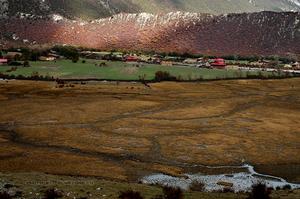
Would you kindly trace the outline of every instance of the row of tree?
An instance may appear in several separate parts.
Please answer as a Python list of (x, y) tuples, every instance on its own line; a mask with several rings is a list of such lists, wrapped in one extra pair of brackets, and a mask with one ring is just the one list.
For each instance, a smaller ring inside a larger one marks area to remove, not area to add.
[[(22, 53), (22, 57), (16, 58), (25, 61), (23, 60), (37, 61), (40, 56), (46, 56), (49, 52), (54, 51), (60, 55), (75, 62), (79, 61), (80, 52), (85, 50), (96, 51), (100, 51), (102, 50), (70, 46), (64, 46), (58, 45), (51, 48), (38, 49), (20, 48), (19, 49), (13, 48), (8, 49), (5, 51), (16, 51)], [(227, 60), (234, 60), (257, 61), (264, 59), (274, 61), (280, 61), (285, 64), (297, 61), (297, 58), (294, 56), (284, 56), (286, 57), (276, 55), (272, 56), (264, 56), (252, 55), (248, 56), (240, 55), (228, 55), (224, 56), (218, 56)], [(197, 58), (201, 57), (210, 59), (217, 58), (217, 56), (205, 55), (201, 54), (183, 53), (184, 54), (173, 52), (168, 53), (160, 52), (162, 53), (157, 53), (153, 51), (147, 52), (138, 51), (136, 52), (131, 52), (131, 53), (142, 54), (152, 55), (157, 54), (163, 57), (169, 56), (172, 57), (178, 57), (182, 59), (189, 58)], [(109, 58), (113, 58), (113, 53), (116, 50), (112, 50)], [(129, 52), (123, 51), (124, 54), (131, 54)], [(1, 53), (0, 56), (1, 58)]]
[(44, 56), (48, 56), (49, 53), (54, 52), (58, 55), (62, 56), (68, 59), (70, 59), (74, 62), (77, 62), (79, 59), (79, 49), (75, 48), (77, 47), (67, 46), (55, 46), (52, 48), (41, 48), (37, 49), (25, 48), (11, 48), (1, 51), (0, 52), (0, 57), (4, 56), (7, 52), (18, 52), (22, 54), (21, 56), (18, 55), (14, 56), (13, 60), (11, 61), (38, 61), (39, 57)]

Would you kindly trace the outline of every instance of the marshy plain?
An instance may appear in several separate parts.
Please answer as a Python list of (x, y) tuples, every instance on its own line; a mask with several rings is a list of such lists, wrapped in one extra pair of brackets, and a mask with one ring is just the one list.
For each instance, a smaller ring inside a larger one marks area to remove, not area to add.
[(290, 182), (299, 183), (300, 178), (300, 78), (279, 80), (242, 80), (187, 83), (164, 82), (151, 84), (147, 86), (137, 83), (99, 82), (76, 83), (72, 82), (61, 88), (54, 82), (22, 81), (0, 81), (0, 173), (30, 173), (34, 172), (65, 176), (97, 177), (102, 179), (123, 182), (137, 182), (145, 176), (155, 173), (161, 173), (179, 177), (187, 173), (219, 174), (239, 172), (243, 169), (229, 168), (210, 169), (205, 166), (237, 165), (252, 164), (258, 172), (284, 178)]

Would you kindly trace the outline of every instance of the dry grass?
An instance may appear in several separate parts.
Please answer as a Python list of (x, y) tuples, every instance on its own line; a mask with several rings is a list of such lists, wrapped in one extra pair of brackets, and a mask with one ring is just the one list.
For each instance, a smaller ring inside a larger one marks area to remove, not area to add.
[[(243, 80), (200, 83), (166, 83), (152, 84), (150, 89), (139, 84), (127, 83), (90, 83), (86, 85), (77, 85), (73, 88), (56, 89), (54, 83), (42, 82), (18, 81), (0, 82), (0, 161), (0, 172), (44, 172), (55, 174), (94, 176), (127, 181), (136, 181), (139, 177), (154, 172), (161, 172), (176, 175), (180, 175), (188, 170), (189, 165), (198, 164), (218, 165), (250, 163), (258, 166), (261, 172), (267, 172), (280, 175), (294, 181), (300, 181), (299, 169), (291, 169), (288, 165), (300, 165), (299, 151), (300, 139), (299, 133), (300, 125), (300, 79), (286, 79), (288, 80), (249, 81)], [(268, 165), (277, 165), (278, 169), (270, 172)], [(280, 165), (286, 171), (282, 172)]]

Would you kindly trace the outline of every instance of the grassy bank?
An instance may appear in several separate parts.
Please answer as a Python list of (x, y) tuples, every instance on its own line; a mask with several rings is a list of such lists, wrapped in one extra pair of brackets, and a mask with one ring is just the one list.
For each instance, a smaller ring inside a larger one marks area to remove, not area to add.
[[(162, 194), (162, 188), (157, 186), (150, 186), (148, 185), (111, 181), (89, 177), (78, 177), (62, 176), (50, 175), (39, 173), (17, 173), (1, 174), (0, 172), (0, 185), (8, 184), (18, 187), (18, 190), (22, 191), (22, 196), (25, 198), (41, 198), (46, 190), (54, 188), (62, 192), (64, 198), (103, 198), (116, 199), (122, 191), (132, 190), (140, 192), (145, 199), (151, 199), (158, 195)], [(246, 194), (222, 193), (215, 193), (193, 192), (184, 192), (184, 198), (187, 199), (234, 199), (232, 198), (241, 199), (246, 198)], [(0, 186), (0, 192), (2, 187)]]
[[(62, 176), (50, 175), (39, 173), (12, 173), (6, 174), (0, 173), (0, 191), (6, 190), (2, 187), (12, 186), (11, 190), (19, 191), (20, 197), (31, 199), (36, 198), (42, 198), (47, 190), (53, 189), (62, 194), (62, 198), (105, 198), (116, 199), (121, 192), (129, 190), (140, 192), (142, 196), (146, 199), (154, 198), (156, 196), (162, 194), (162, 188), (157, 186), (150, 186), (148, 185), (111, 181), (89, 177), (78, 177)], [(184, 199), (242, 199), (247, 198), (248, 193), (213, 193), (190, 191), (184, 192)], [(282, 199), (296, 198), (300, 196), (299, 190), (290, 191), (284, 190), (272, 191), (272, 198), (284, 198)]]

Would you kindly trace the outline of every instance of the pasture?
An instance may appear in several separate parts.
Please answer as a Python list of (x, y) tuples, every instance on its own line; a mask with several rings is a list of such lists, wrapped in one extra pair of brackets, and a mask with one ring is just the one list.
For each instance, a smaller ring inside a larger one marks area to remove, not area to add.
[[(295, 183), (300, 183), (299, 129), (300, 111), (300, 80), (295, 78), (280, 80), (237, 80), (212, 82), (184, 83), (167, 82), (150, 84), (150, 88), (138, 83), (120, 82), (89, 82), (85, 84), (76, 84), (72, 87), (59, 88), (55, 82), (23, 81), (16, 80), (0, 81), (0, 183), (10, 182), (22, 188), (25, 198), (36, 198), (40, 191), (54, 186), (75, 197), (116, 198), (119, 191), (130, 189), (141, 191), (147, 199), (162, 191), (159, 187), (137, 184), (142, 177), (157, 173), (161, 173), (182, 178), (188, 173), (215, 174), (241, 172), (241, 169), (227, 168), (209, 169), (203, 165), (211, 166), (252, 164), (258, 172), (281, 177)], [(246, 198), (246, 194), (218, 193), (206, 193), (190, 191), (185, 193), (186, 198)], [(299, 190), (289, 192), (285, 191), (274, 191), (271, 198), (298, 198)]]
[(293, 182), (300, 182), (299, 165), (299, 146), (300, 86), (299, 79), (288, 79), (286, 80), (243, 80), (197, 83), (157, 83), (148, 88), (138, 83), (101, 83), (91, 82), (86, 85), (77, 84), (72, 88), (58, 88), (55, 82), (13, 81), (0, 81), (0, 122), (1, 158), (0, 171), (34, 171), (60, 174), (94, 176), (130, 181), (136, 181), (143, 175), (159, 172), (176, 175), (191, 171), (191, 165), (197, 164), (212, 165), (239, 165), (245, 162), (251, 163), (261, 172), (283, 177)]
[[(177, 66), (168, 66), (140, 63), (141, 64), (132, 63), (104, 61), (88, 60), (84, 63), (81, 61), (74, 63), (69, 60), (59, 60), (55, 62), (44, 62), (40, 61), (34, 62), (30, 62), (31, 67), (25, 67), (19, 66), (16, 71), (6, 72), (12, 66), (0, 66), (0, 72), (11, 75), (22, 75), (28, 77), (35, 73), (44, 76), (52, 76), (56, 78), (73, 79), (92, 79), (115, 80), (129, 80), (136, 81), (142, 78), (146, 80), (153, 80), (157, 71), (166, 71), (170, 73), (170, 75), (182, 80), (196, 80), (201, 79), (206, 80), (236, 78), (246, 77), (248, 75), (262, 75), (265, 77), (274, 76), (278, 76), (279, 74), (268, 72), (251, 72), (235, 70), (206, 69), (202, 68), (198, 68), (191, 66), (175, 65)], [(104, 62), (106, 65), (101, 67), (98, 65)]]

